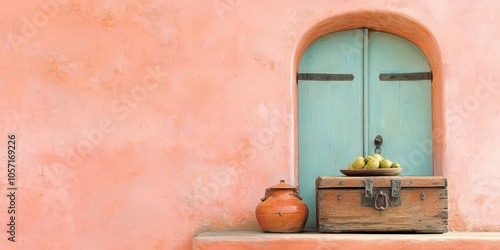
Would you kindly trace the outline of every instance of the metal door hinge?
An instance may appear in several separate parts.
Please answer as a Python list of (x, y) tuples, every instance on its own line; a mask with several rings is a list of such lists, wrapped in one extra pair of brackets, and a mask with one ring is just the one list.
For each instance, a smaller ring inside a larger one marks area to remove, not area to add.
[(353, 74), (331, 74), (311, 73), (298, 73), (297, 76), (297, 80), (302, 80), (323, 81), (351, 81), (355, 78)]
[(384, 73), (379, 75), (379, 79), (382, 81), (410, 81), (427, 80), (431, 80), (433, 79), (432, 72), (420, 72), (416, 73)]

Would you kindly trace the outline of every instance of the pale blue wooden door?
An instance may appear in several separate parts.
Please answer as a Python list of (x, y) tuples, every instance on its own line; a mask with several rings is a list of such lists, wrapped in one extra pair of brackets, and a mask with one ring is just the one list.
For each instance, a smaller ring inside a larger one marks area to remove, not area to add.
[(432, 115), (431, 92), (431, 80), (380, 80), (380, 74), (395, 73), (404, 74), (402, 73), (430, 72), (430, 68), (426, 57), (417, 46), (407, 40), (391, 34), (380, 32), (370, 31), (368, 38), (368, 75), (367, 79), (368, 93), (368, 110), (367, 114), (368, 126), (368, 153), (373, 154), (375, 147), (373, 141), (378, 134), (383, 137), (382, 151), (381, 155), (394, 161), (398, 161), (405, 170), (401, 175), (433, 175), (432, 154)]
[(405, 73), (430, 72), (427, 60), (421, 51), (412, 43), (402, 38), (390, 34), (359, 29), (335, 33), (319, 39), (307, 48), (300, 61), (298, 83), (299, 122), (298, 126), (299, 154), (299, 184), (300, 192), (310, 211), (306, 228), (316, 228), (315, 180), (319, 176), (341, 176), (340, 169), (345, 169), (357, 156), (372, 155), (374, 148), (373, 140), (378, 135), (383, 136), (382, 155), (400, 163), (405, 168), (404, 175), (432, 175), (432, 137), (430, 80), (381, 80), (381, 74), (400, 74), (404, 79)]
[(329, 176), (338, 175), (340, 169), (352, 162), (355, 157), (363, 152), (363, 55), (362, 51), (363, 43), (363, 30), (352, 30), (332, 34), (319, 39), (306, 49), (301, 59), (298, 73), (353, 74), (353, 80), (333, 81), (298, 80), (299, 120), (298, 126), (299, 140), (299, 185), (301, 196), (309, 208), (309, 216), (306, 228), (316, 228), (315, 181), (318, 176)]

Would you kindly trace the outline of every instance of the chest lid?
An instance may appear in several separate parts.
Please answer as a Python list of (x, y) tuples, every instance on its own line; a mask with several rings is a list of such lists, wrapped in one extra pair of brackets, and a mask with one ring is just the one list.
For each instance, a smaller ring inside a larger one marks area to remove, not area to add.
[(442, 176), (403, 176), (399, 177), (391, 176), (374, 176), (352, 177), (343, 177), (325, 176), (321, 176), (316, 179), (316, 188), (322, 189), (333, 188), (365, 188), (366, 180), (370, 180), (372, 187), (391, 187), (394, 180), (399, 180), (402, 188), (443, 188), (447, 187), (447, 179)]

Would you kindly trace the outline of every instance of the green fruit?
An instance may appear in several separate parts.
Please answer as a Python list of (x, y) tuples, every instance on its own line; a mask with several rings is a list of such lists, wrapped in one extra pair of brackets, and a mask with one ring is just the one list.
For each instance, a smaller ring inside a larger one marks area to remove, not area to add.
[(373, 158), (375, 158), (380, 162), (384, 159), (380, 154), (375, 154), (374, 153)]
[(371, 159), (374, 157), (367, 155), (369, 156), (367, 156), (364, 158), (365, 164)]
[(396, 162), (394, 162), (391, 167), (394, 168), (400, 168), (400, 163)]
[(380, 164), (380, 163), (375, 157), (371, 159), (370, 159), (367, 164), (367, 169), (375, 169), (379, 168)]
[(380, 168), (391, 168), (393, 164), (393, 162), (389, 161), (391, 160), (385, 159), (381, 161), (380, 164)]
[(355, 160), (352, 165), (352, 168), (357, 169), (361, 169), (365, 166), (364, 159), (359, 157), (357, 157), (359, 158)]
[(350, 164), (348, 167), (349, 170), (354, 169), (353, 166), (353, 164)]

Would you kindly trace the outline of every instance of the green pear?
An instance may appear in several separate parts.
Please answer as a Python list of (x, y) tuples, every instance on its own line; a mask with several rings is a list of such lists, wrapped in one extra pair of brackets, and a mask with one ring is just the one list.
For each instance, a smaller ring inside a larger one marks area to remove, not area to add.
[(367, 156), (364, 158), (365, 164), (371, 159), (374, 157), (367, 155), (369, 156)]
[(380, 163), (375, 157), (368, 161), (367, 165), (367, 169), (375, 169), (379, 168), (380, 164)]
[(381, 161), (380, 164), (380, 168), (391, 168), (393, 164), (393, 162), (389, 161), (391, 160), (385, 159)]
[(365, 165), (364, 159), (361, 157), (359, 157), (353, 162), (352, 167), (352, 168), (357, 169), (362, 169)]
[(400, 163), (396, 162), (394, 162), (391, 167), (394, 168), (400, 168)]
[(384, 158), (379, 154), (374, 154), (373, 157), (376, 158), (380, 163)]

